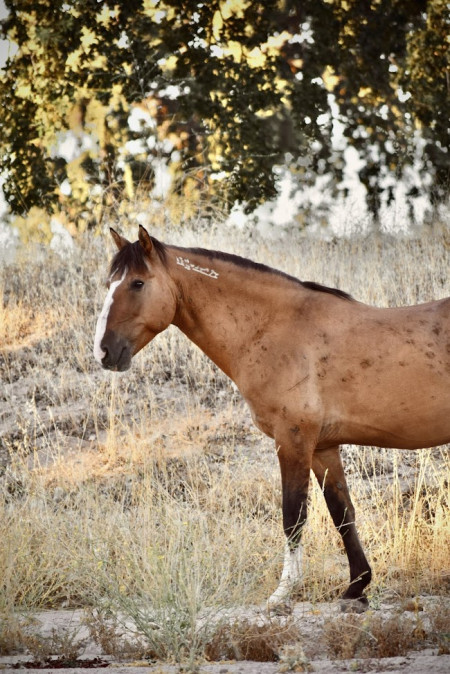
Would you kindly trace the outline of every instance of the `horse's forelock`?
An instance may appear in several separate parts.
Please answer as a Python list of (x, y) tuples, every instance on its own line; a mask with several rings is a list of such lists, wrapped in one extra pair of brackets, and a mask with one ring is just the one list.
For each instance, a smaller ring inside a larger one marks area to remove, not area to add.
[[(131, 270), (138, 273), (142, 273), (148, 270), (148, 260), (145, 252), (138, 240), (136, 242), (125, 245), (117, 252), (110, 265), (110, 275), (115, 274), (122, 274), (125, 269)], [(166, 257), (166, 250), (164, 245), (152, 237), (151, 239), (155, 250), (162, 261), (165, 263)]]

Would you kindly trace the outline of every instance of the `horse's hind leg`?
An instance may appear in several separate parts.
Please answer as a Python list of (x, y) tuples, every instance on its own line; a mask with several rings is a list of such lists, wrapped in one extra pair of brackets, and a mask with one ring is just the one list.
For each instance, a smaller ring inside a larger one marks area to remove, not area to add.
[(355, 513), (347, 485), (338, 446), (323, 450), (316, 450), (312, 460), (312, 468), (323, 491), (326, 502), (334, 523), (342, 538), (348, 558), (350, 569), (350, 584), (342, 598), (341, 606), (343, 610), (364, 611), (368, 604), (364, 591), (371, 579), (371, 571), (360, 542), (355, 525)]

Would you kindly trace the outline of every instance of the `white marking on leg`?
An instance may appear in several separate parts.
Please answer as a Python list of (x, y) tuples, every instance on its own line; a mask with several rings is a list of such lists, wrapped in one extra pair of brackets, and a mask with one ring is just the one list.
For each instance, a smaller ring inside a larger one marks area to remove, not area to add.
[(105, 299), (103, 307), (97, 321), (95, 335), (93, 352), (95, 358), (100, 364), (106, 353), (101, 347), (101, 342), (104, 336), (110, 309), (113, 303), (113, 296), (115, 291), (125, 278), (127, 271), (126, 267), (121, 278), (121, 279), (112, 283), (111, 284)]
[(269, 609), (275, 609), (281, 606), (288, 605), (291, 593), (294, 587), (301, 582), (303, 576), (302, 565), (302, 561), (303, 553), (301, 543), (295, 550), (291, 551), (287, 543), (286, 544), (283, 569), (279, 585), (268, 601), (268, 605)]

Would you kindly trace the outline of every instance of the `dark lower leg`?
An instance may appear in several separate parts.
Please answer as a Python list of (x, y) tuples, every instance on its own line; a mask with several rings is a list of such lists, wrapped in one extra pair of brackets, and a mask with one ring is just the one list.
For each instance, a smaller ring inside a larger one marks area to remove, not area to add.
[(348, 558), (350, 570), (350, 584), (343, 596), (344, 600), (358, 600), (363, 604), (368, 604), (364, 594), (364, 590), (371, 580), (371, 570), (364, 553), (356, 530), (354, 509), (346, 483), (338, 448), (319, 452), (313, 457), (313, 469), (321, 487), (331, 516), (336, 527), (341, 535)]
[(300, 543), (302, 530), (307, 518), (307, 486), (303, 489), (284, 484), (283, 487), (282, 508), (283, 516), (283, 526), (289, 547), (292, 550), (296, 549)]
[(343, 499), (335, 487), (329, 487), (325, 486), (323, 490), (326, 502), (334, 523), (342, 538), (349, 562), (350, 572), (350, 584), (343, 596), (343, 599), (359, 599), (365, 602), (364, 590), (371, 580), (371, 570), (364, 553), (358, 536), (354, 520), (354, 508), (346, 503), (347, 499)]

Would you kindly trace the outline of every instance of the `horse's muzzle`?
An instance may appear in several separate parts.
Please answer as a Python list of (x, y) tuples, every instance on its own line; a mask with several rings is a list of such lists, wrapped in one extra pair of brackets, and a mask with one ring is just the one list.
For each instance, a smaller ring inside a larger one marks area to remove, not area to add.
[(114, 371), (124, 371), (130, 368), (132, 355), (132, 347), (129, 341), (125, 338), (111, 331), (107, 331), (102, 340), (100, 346), (105, 355), (102, 357), (101, 364), (103, 368)]

